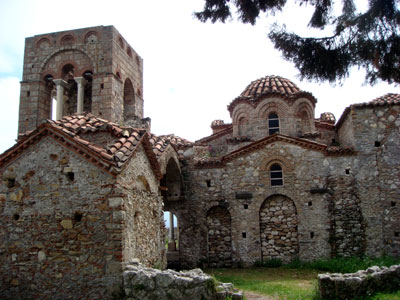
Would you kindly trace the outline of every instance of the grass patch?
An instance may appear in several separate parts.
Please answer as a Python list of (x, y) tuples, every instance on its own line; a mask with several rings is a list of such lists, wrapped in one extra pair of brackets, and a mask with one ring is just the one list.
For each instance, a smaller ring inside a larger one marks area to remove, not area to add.
[(208, 269), (206, 272), (213, 275), (218, 281), (225, 282), (230, 282), (234, 284), (236, 288), (246, 291), (252, 291), (257, 293), (271, 296), (277, 299), (297, 300), (314, 299), (315, 292), (317, 281), (317, 271), (315, 270), (276, 268), (249, 268), (247, 269)]
[[(319, 299), (317, 289), (317, 274), (325, 272), (340, 273), (352, 273), (362, 269), (366, 269), (371, 266), (390, 266), (396, 264), (400, 264), (400, 258), (385, 257), (377, 258), (355, 258), (337, 258), (326, 260), (319, 260), (312, 262), (307, 262), (295, 261), (288, 265), (280, 266), (280, 261), (268, 261), (261, 266), (251, 268), (227, 269), (207, 269), (206, 272), (213, 275), (218, 281), (234, 283), (235, 287), (245, 291), (250, 291), (277, 299), (294, 300), (315, 300)], [(400, 291), (375, 294), (371, 297), (354, 300), (400, 300)]]
[(318, 260), (311, 262), (303, 262), (296, 260), (289, 264), (284, 266), (285, 268), (308, 269), (314, 269), (316, 270), (334, 273), (353, 273), (367, 268), (373, 266), (389, 266), (397, 264), (400, 264), (400, 257), (396, 258), (392, 257), (388, 257), (375, 258), (363, 257), (365, 258), (356, 257), (344, 258), (340, 257), (336, 258), (322, 260)]
[(388, 293), (379, 293), (377, 294), (372, 297), (368, 298), (370, 300), (399, 300), (400, 298), (400, 291), (396, 291), (398, 292)]

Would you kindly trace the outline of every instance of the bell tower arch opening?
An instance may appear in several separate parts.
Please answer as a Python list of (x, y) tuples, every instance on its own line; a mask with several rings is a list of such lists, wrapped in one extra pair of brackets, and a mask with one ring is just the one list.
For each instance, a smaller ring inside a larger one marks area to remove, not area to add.
[(123, 98), (124, 118), (125, 121), (129, 119), (134, 118), (136, 117), (135, 104), (135, 93), (132, 82), (128, 77), (125, 81), (124, 86)]

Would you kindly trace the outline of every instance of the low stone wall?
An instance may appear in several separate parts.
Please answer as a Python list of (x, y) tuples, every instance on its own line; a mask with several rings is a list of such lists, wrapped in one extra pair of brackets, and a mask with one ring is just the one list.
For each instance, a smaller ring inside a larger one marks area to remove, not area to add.
[(322, 299), (326, 300), (331, 299), (343, 300), (348, 299), (352, 299), (356, 297), (360, 297), (373, 294), (380, 291), (395, 290), (400, 290), (400, 265), (395, 265), (388, 268), (375, 266), (371, 267), (366, 270), (361, 270), (355, 273), (351, 273), (343, 274), (339, 273), (329, 274), (322, 274), (318, 275), (319, 291)]
[(214, 280), (210, 275), (203, 273), (200, 269), (196, 269), (188, 271), (177, 272), (172, 270), (167, 270), (161, 271), (156, 269), (146, 268), (136, 262), (134, 262), (126, 266), (123, 273), (124, 291), (125, 295), (120, 298), (130, 300), (151, 300), (155, 299), (162, 300), (225, 300), (228, 296), (235, 300), (243, 300), (242, 292), (234, 289), (232, 284), (228, 283), (220, 283), (216, 285)]

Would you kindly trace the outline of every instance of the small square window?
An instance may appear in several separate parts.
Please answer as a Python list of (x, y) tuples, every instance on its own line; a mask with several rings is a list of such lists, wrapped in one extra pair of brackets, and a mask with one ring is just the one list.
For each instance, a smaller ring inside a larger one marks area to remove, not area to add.
[(400, 232), (395, 232), (394, 235), (396, 237), (400, 237)]
[(395, 201), (391, 201), (391, 207), (395, 207), (396, 206), (396, 202)]
[(312, 206), (313, 205), (312, 201), (309, 201), (308, 204), (308, 206)]
[(346, 169), (345, 172), (346, 174), (350, 174), (350, 169)]
[(244, 209), (248, 209), (248, 204), (244, 204)]
[(381, 146), (381, 142), (379, 141), (375, 141), (375, 147), (380, 147)]
[(246, 232), (242, 232), (242, 238), (246, 238)]

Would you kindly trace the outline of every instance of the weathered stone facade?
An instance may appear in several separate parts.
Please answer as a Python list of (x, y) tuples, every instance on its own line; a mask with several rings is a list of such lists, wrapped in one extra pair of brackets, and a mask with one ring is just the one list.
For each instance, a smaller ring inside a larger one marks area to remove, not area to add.
[[(337, 123), (332, 113), (324, 113), (318, 118), (313, 117), (317, 100), (288, 80), (277, 76), (269, 76), (254, 81), (228, 107), (233, 124), (217, 120), (211, 123), (213, 134), (193, 143), (173, 135), (159, 136), (150, 133), (150, 120), (143, 117), (142, 78), (143, 62), (112, 26), (96, 27), (37, 36), (27, 39), (20, 103), (19, 141), (0, 156), (0, 242), (0, 292), (5, 299), (30, 298), (90, 299), (111, 298), (124, 289), (123, 269), (134, 258), (148, 267), (166, 267), (168, 257), (174, 257), (183, 268), (199, 266), (224, 267), (248, 265), (274, 258), (287, 262), (294, 259), (309, 260), (334, 256), (372, 255), (400, 255), (400, 94), (389, 94), (367, 103), (350, 105)], [(175, 255), (166, 255), (163, 211), (168, 211), (178, 218), (176, 241), (169, 240)], [(56, 120), (50, 120), (53, 100), (57, 96)]]

